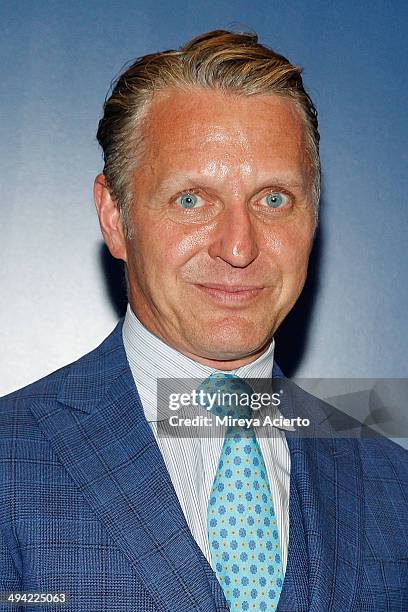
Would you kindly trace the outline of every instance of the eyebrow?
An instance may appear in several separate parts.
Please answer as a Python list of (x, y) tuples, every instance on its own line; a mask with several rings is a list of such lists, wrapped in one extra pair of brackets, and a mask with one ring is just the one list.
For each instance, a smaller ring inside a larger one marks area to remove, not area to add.
[(182, 184), (188, 184), (191, 186), (202, 182), (202, 180), (198, 180), (198, 177), (194, 179), (187, 175), (174, 175), (169, 178), (164, 180), (159, 186), (156, 192), (158, 195), (165, 194), (167, 191), (175, 189), (177, 190), (181, 188)]
[[(197, 176), (186, 174), (178, 174), (172, 176), (161, 183), (156, 191), (157, 196), (165, 195), (169, 191), (186, 189), (196, 187), (214, 190), (218, 187), (214, 183), (210, 184), (204, 175)], [(278, 175), (266, 175), (265, 173), (263, 180), (258, 181), (259, 188), (255, 188), (257, 192), (270, 186), (276, 185), (289, 190), (303, 189), (305, 185), (296, 180), (293, 176), (285, 174)]]

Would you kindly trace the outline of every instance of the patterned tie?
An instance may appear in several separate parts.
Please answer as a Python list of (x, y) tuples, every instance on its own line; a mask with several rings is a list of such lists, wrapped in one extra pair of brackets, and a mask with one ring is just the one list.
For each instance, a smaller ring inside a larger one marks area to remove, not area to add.
[[(283, 583), (283, 576), (280, 543), (273, 503), (264, 460), (252, 426), (247, 429), (237, 426), (228, 426), (209, 501), (208, 512), (208, 536), (213, 568), (222, 587), (231, 611), (240, 610), (260, 611), (276, 610)], [(241, 397), (251, 395), (254, 391), (243, 379), (229, 374), (215, 373), (199, 385), (206, 393), (237, 394)], [(216, 415), (249, 418), (253, 416), (250, 406), (235, 405), (233, 401), (228, 405), (215, 405), (210, 412)]]

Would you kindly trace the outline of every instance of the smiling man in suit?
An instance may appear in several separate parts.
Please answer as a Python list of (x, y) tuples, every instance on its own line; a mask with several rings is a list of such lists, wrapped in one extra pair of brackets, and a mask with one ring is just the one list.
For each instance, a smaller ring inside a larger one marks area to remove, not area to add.
[[(172, 612), (246, 610), (315, 611), (407, 610), (408, 606), (407, 452), (384, 438), (371, 435), (345, 416), (342, 429), (355, 435), (338, 435), (339, 413), (294, 387), (280, 409), (286, 417), (306, 416), (312, 421), (308, 436), (282, 422), (269, 436), (254, 430), (246, 441), (237, 438), (160, 436), (158, 423), (169, 418), (157, 411), (157, 381), (161, 378), (190, 378), (238, 385), (245, 379), (283, 377), (273, 360), (274, 333), (297, 300), (304, 284), (317, 221), (320, 177), (317, 117), (297, 67), (258, 42), (255, 36), (221, 31), (201, 35), (177, 51), (168, 51), (140, 58), (120, 77), (105, 105), (97, 136), (104, 152), (105, 167), (95, 182), (95, 200), (103, 237), (112, 255), (125, 261), (129, 301), (126, 317), (100, 347), (77, 362), (2, 400), (1, 429), (0, 590), (67, 595), (67, 611), (167, 611)], [(239, 471), (244, 460), (252, 467)]]

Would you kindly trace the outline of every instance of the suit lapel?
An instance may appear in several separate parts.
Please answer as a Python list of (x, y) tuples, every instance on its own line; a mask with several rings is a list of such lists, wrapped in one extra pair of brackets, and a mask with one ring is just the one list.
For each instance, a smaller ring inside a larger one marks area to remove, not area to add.
[[(34, 403), (32, 410), (54, 450), (89, 503), (150, 594), (158, 610), (180, 612), (222, 610), (225, 601), (214, 575), (190, 533), (162, 457), (151, 430), (145, 418), (124, 351), (120, 323), (109, 338), (95, 351), (72, 366), (56, 400)], [(220, 602), (217, 607), (214, 597)]]
[(331, 408), (300, 390), (290, 383), (286, 400), (281, 407), (283, 414), (288, 417), (305, 417), (312, 421), (306, 433), (299, 428), (294, 432), (287, 432), (287, 440), (291, 458), (290, 496), (289, 507), (289, 540), (288, 561), (283, 588), (278, 608), (279, 612), (325, 612), (334, 608), (345, 612), (354, 608), (362, 573), (363, 495), (361, 489), (362, 475), (355, 441), (349, 437), (339, 437), (332, 428), (329, 419)]

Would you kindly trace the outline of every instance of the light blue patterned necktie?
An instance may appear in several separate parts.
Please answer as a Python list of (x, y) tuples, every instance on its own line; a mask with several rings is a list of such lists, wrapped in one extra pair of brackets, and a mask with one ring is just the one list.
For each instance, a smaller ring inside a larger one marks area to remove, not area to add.
[[(231, 611), (253, 611), (276, 610), (283, 583), (282, 557), (276, 518), (265, 465), (259, 444), (256, 439), (254, 428), (244, 429), (238, 426), (228, 426), (208, 504), (208, 536), (213, 568), (222, 587)], [(199, 386), (207, 393), (236, 394), (252, 395), (253, 389), (242, 379), (231, 374), (214, 373)], [(210, 412), (214, 415), (247, 418), (253, 416), (250, 406), (225, 406), (215, 405)]]

